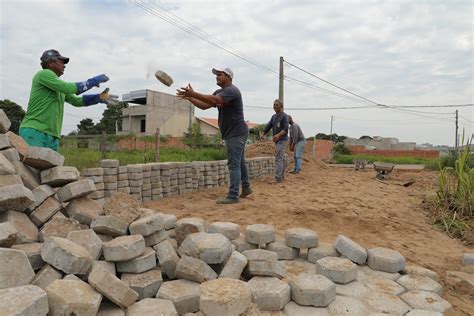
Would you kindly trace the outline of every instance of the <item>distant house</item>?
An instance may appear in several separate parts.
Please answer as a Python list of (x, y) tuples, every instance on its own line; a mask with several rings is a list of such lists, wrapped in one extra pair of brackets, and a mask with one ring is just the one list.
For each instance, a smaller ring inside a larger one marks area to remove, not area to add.
[[(199, 125), (202, 133), (210, 136), (219, 133), (218, 119), (216, 118), (208, 118), (196, 117), (197, 122)], [(249, 128), (253, 128), (258, 126), (261, 124), (249, 122), (247, 120), (247, 125)]]
[(389, 150), (415, 150), (416, 142), (399, 142), (398, 138), (374, 136), (373, 138), (365, 138), (361, 139), (351, 138), (344, 139), (344, 143), (349, 146), (364, 146), (368, 149)]

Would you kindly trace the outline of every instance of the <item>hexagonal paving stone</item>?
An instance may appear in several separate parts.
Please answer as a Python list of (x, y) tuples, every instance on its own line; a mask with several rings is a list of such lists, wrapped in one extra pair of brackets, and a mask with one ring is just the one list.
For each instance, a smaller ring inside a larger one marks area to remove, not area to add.
[(367, 296), (365, 300), (370, 307), (374, 310), (383, 313), (394, 315), (403, 315), (407, 313), (411, 308), (397, 296), (390, 294), (377, 292), (375, 293), (371, 293)]
[(156, 315), (158, 312), (160, 316), (178, 316), (178, 313), (172, 301), (163, 299), (146, 298), (146, 299), (140, 301), (132, 305), (127, 308), (127, 316), (137, 316), (152, 315)]
[(142, 255), (145, 250), (145, 243), (144, 239), (142, 235), (128, 235), (115, 238), (108, 242), (103, 243), (103, 251), (104, 257), (106, 261), (127, 261)]
[(441, 294), (443, 290), (442, 285), (428, 277), (420, 276), (416, 276), (404, 275), (395, 281), (404, 287), (408, 290), (420, 290), (433, 292), (439, 294)]
[(434, 280), (434, 281), (439, 282), (439, 278), (438, 274), (434, 271), (420, 266), (410, 265), (406, 265), (404, 272), (404, 274), (406, 274), (414, 276), (424, 276), (429, 277)]
[(54, 280), (46, 289), (48, 296), (49, 306), (51, 315), (58, 315), (62, 314), (71, 315), (73, 314), (78, 315), (94, 315), (98, 312), (102, 299), (102, 295), (97, 292), (87, 283), (82, 281), (66, 280)]
[(176, 280), (163, 283), (158, 291), (156, 298), (172, 300), (179, 314), (191, 313), (199, 311), (200, 291), (199, 283), (194, 282), (186, 280)]
[(103, 242), (92, 229), (85, 229), (87, 230), (72, 231), (67, 235), (67, 239), (72, 241), (88, 250), (94, 260), (98, 260), (102, 252), (102, 246)]
[(163, 283), (162, 274), (159, 269), (154, 269), (141, 273), (122, 273), (121, 277), (121, 281), (122, 281), (139, 294), (138, 300), (141, 300), (145, 298), (149, 298), (156, 297), (158, 290)]
[(296, 316), (294, 315), (303, 316), (329, 316), (328, 308), (309, 306), (305, 306), (299, 305), (296, 303), (292, 301), (290, 301), (285, 307), (282, 312), (282, 316)]
[(197, 258), (186, 256), (182, 256), (178, 263), (176, 267), (176, 277), (180, 279), (185, 279), (196, 282), (201, 283), (218, 278), (216, 272), (207, 264), (203, 261)]
[(284, 241), (277, 240), (273, 242), (266, 245), (266, 250), (271, 251), (277, 253), (279, 261), (280, 260), (290, 260), (294, 259), (298, 256), (300, 252), (300, 248), (293, 248), (286, 245)]
[(200, 300), (200, 308), (203, 313), (208, 316), (228, 316), (239, 315), (245, 312), (249, 308), (251, 301), (251, 291), (247, 283), (239, 280), (222, 278), (210, 281), (201, 284), (200, 289), (201, 293)]
[(271, 242), (275, 241), (275, 235), (273, 226), (265, 224), (253, 224), (247, 226), (245, 232), (245, 240), (249, 243), (260, 245), (264, 245)]
[(365, 316), (369, 315), (370, 311), (369, 307), (361, 300), (356, 298), (337, 295), (334, 300), (327, 308), (330, 314), (330, 315), (351, 316)]
[(141, 273), (152, 269), (156, 267), (156, 254), (153, 248), (146, 247), (142, 254), (142, 255), (126, 261), (116, 262), (116, 267), (118, 272), (127, 273)]
[(24, 285), (26, 286), (21, 286), (0, 290), (0, 310), (2, 315), (47, 315), (49, 310), (47, 293), (37, 286), (31, 285)]
[(319, 239), (317, 235), (314, 231), (308, 229), (300, 228), (291, 228), (286, 230), (285, 235), (285, 242), (287, 246), (300, 249), (312, 248), (317, 247), (319, 243)]
[(360, 245), (349, 238), (343, 235), (338, 235), (335, 242), (335, 247), (337, 251), (352, 261), (359, 264), (365, 264), (367, 257), (367, 253), (365, 249)]
[(198, 218), (183, 218), (175, 222), (175, 226), (176, 238), (178, 245), (179, 245), (185, 240), (186, 236), (193, 233), (204, 232), (206, 231), (206, 221), (202, 219)]
[(435, 293), (426, 291), (413, 290), (408, 292), (401, 295), (401, 299), (415, 309), (420, 309), (438, 312), (445, 314), (452, 313), (453, 309), (450, 303), (445, 300)]
[(357, 266), (353, 262), (346, 258), (334, 257), (326, 257), (321, 259), (316, 262), (316, 271), (317, 273), (325, 276), (335, 283), (345, 284), (350, 282), (356, 279), (357, 275)]
[(67, 239), (59, 237), (48, 237), (44, 243), (41, 251), (41, 255), (44, 261), (67, 274), (83, 274), (87, 273), (92, 263), (92, 258), (89, 252), (83, 247)]
[(200, 259), (209, 264), (219, 264), (225, 262), (232, 252), (232, 247), (230, 242), (223, 234), (217, 233), (212, 234), (204, 233), (194, 233), (188, 235), (178, 249), (178, 252), (181, 256), (186, 255)]
[(367, 257), (367, 265), (373, 269), (376, 270), (392, 273), (402, 271), (405, 267), (406, 260), (399, 252), (391, 249), (381, 247), (378, 247), (367, 250), (368, 259)]
[(290, 281), (292, 299), (297, 303), (301, 305), (323, 306), (327, 306), (334, 300), (336, 288), (335, 284), (330, 280), (324, 276), (310, 273), (302, 273)]
[(249, 286), (252, 292), (252, 301), (257, 304), (261, 311), (277, 311), (283, 309), (290, 300), (291, 288), (286, 282), (281, 281), (277, 278), (273, 277), (253, 277), (248, 283)]
[(331, 243), (319, 242), (318, 247), (308, 249), (307, 258), (308, 262), (316, 263), (316, 261), (325, 257), (340, 257), (340, 254), (339, 254)]
[(240, 226), (237, 224), (230, 222), (214, 222), (209, 225), (208, 229), (208, 233), (221, 233), (225, 236), (230, 240), (233, 240), (238, 238), (240, 234)]

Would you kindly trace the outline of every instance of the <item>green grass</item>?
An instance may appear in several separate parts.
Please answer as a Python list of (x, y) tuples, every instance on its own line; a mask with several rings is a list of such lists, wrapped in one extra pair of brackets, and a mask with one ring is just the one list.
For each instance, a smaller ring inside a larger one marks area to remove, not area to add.
[(364, 159), (371, 163), (376, 161), (387, 162), (397, 164), (433, 164), (436, 159), (432, 159), (413, 157), (389, 157), (374, 155), (335, 155), (334, 158), (337, 164), (352, 164), (354, 159)]
[[(190, 149), (166, 148), (162, 148), (160, 151), (160, 162), (175, 161), (185, 162), (196, 161), (202, 161), (221, 160), (226, 159), (226, 153), (224, 148), (212, 148)], [(100, 167), (101, 154), (100, 151), (84, 148), (61, 148), (60, 153), (65, 157), (65, 161), (64, 165), (70, 166), (74, 166), (81, 171), (86, 168)], [(150, 151), (122, 151), (108, 152), (106, 159), (116, 159), (120, 161), (120, 165), (125, 165), (139, 163), (147, 163), (155, 161), (155, 151), (148, 150)]]

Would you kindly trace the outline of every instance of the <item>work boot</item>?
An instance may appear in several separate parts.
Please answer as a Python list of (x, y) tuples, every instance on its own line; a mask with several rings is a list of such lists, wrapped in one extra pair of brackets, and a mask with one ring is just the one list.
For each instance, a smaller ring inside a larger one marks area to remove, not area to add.
[(230, 198), (228, 197), (223, 197), (225, 198), (220, 198), (215, 202), (218, 204), (232, 204), (237, 203), (240, 201), (237, 199)]
[(243, 188), (241, 194), (240, 193), (240, 198), (244, 198), (251, 194), (252, 192), (253, 194), (253, 190), (250, 188)]

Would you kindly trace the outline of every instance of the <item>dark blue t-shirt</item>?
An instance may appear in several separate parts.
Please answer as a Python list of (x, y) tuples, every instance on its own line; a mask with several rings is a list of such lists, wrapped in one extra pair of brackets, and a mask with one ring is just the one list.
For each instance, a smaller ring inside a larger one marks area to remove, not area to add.
[(281, 141), (288, 140), (288, 129), (289, 127), (288, 116), (287, 114), (283, 112), (278, 112), (280, 113), (275, 113), (267, 124), (263, 132), (267, 134), (271, 128), (273, 135), (277, 135), (280, 131), (285, 130), (286, 134), (278, 140)]
[(213, 94), (221, 97), (224, 103), (222, 107), (218, 108), (219, 115), (218, 116), (218, 122), (222, 137), (222, 139), (239, 136), (248, 132), (248, 127), (244, 119), (243, 108), (243, 103), (241, 94), (238, 88), (232, 84), (230, 86), (216, 90)]

